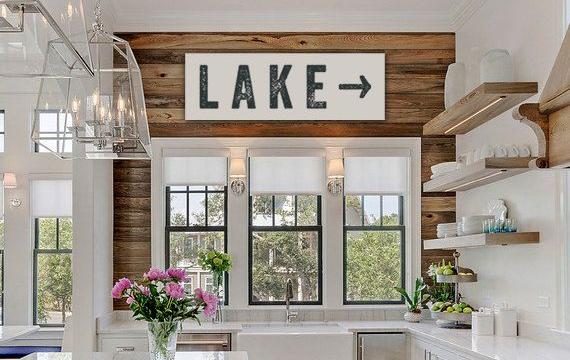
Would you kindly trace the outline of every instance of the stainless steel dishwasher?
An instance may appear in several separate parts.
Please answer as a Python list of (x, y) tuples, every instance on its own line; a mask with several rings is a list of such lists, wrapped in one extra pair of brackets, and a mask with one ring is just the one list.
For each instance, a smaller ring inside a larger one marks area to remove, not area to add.
[(227, 333), (179, 333), (177, 341), (177, 351), (231, 351), (231, 334)]
[(388, 332), (386, 333), (359, 333), (357, 336), (357, 360), (407, 360), (407, 348), (406, 335), (401, 332)]

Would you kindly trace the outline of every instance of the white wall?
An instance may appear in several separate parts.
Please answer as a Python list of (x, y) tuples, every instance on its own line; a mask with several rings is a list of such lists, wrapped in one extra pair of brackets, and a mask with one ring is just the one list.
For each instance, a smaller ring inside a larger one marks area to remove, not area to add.
[[(477, 271), (480, 276), (479, 283), (465, 286), (463, 292), (475, 306), (506, 302), (519, 309), (519, 320), (546, 326), (560, 326), (559, 284), (561, 243), (558, 214), (560, 186), (559, 182), (560, 172), (546, 170), (527, 173), (490, 185), (458, 194), (458, 216), (486, 213), (487, 201), (499, 198), (507, 201), (511, 211), (511, 216), (518, 220), (520, 231), (540, 231), (540, 244), (506, 247), (463, 250), (461, 259), (464, 265)], [(487, 1), (470, 20), (465, 23), (457, 33), (457, 61), (466, 63), (468, 91), (479, 84), (479, 61), (488, 50), (495, 48), (508, 49), (514, 59), (515, 81), (538, 81), (540, 90), (544, 85), (561, 43), (563, 22), (563, 0), (534, 1), (530, 0), (506, 0), (501, 1)], [(529, 128), (514, 122), (510, 111), (465, 135), (458, 136), (457, 151), (460, 154), (486, 144), (530, 144), (537, 152), (537, 142)], [(528, 101), (537, 101), (538, 95)]]

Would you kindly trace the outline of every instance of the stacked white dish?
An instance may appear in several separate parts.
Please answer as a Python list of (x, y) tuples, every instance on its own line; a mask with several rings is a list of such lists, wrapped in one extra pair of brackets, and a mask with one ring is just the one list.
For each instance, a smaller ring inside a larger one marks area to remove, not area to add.
[(457, 170), (457, 162), (443, 162), (445, 163), (440, 163), (435, 165), (431, 167), (432, 174), (431, 179), (441, 176), (454, 171)]
[(440, 238), (453, 237), (457, 236), (457, 223), (442, 223), (437, 225), (437, 237)]
[(494, 215), (476, 215), (472, 216), (468, 216), (462, 217), (462, 222), (458, 223), (458, 227), (457, 232), (458, 230), (459, 235), (467, 235), (480, 234), (484, 232), (483, 224), (485, 220), (494, 219)]

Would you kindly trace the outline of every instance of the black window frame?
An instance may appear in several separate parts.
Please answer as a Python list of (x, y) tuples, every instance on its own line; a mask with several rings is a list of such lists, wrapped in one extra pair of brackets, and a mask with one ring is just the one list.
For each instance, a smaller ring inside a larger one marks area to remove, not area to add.
[[(190, 186), (185, 186), (187, 190), (171, 190), (171, 186), (166, 186), (165, 193), (166, 191), (165, 249), (165, 262), (166, 268), (170, 267), (170, 234), (177, 232), (222, 232), (224, 235), (224, 252), (227, 252), (228, 246), (228, 233), (227, 229), (228, 221), (228, 187), (225, 185), (223, 190), (209, 190), (208, 188), (217, 186), (203, 186), (205, 190), (190, 190)], [(170, 223), (171, 210), (170, 205), (170, 193), (181, 194), (186, 194), (186, 226), (171, 226)], [(208, 225), (208, 194), (213, 193), (224, 194), (224, 225)], [(189, 202), (189, 195), (194, 194), (204, 194), (205, 198), (205, 220), (204, 225), (190, 225), (189, 219), (190, 215)], [(229, 305), (229, 274), (227, 271), (224, 276), (224, 302), (226, 306)]]
[[(343, 305), (400, 305), (405, 303), (403, 296), (400, 300), (347, 300), (347, 234), (351, 231), (399, 231), (401, 236), (401, 287), (406, 289), (406, 235), (404, 219), (404, 196), (400, 194), (367, 194), (365, 195), (344, 195), (343, 198)], [(399, 196), (399, 225), (364, 225), (364, 198), (367, 196), (380, 196), (380, 215), (383, 220), (383, 198), (389, 196)], [(360, 196), (362, 209), (360, 226), (351, 225), (347, 225), (346, 212), (346, 196)]]
[[(0, 137), (2, 137), (4, 141), (3, 142), (3, 148), (0, 152), (1, 153), (5, 152), (6, 148), (5, 150), (6, 142), (5, 144), (6, 137), (5, 139), (6, 120), (6, 115), (5, 110), (0, 110), (0, 114), (2, 115), (2, 119), (3, 123), (2, 130), (0, 130)], [(1, 207), (3, 205), (1, 204), (0, 204)]]
[(286, 305), (286, 301), (254, 301), (253, 296), (253, 232), (317, 232), (318, 240), (318, 287), (317, 291), (318, 297), (318, 301), (290, 301), (290, 305), (297, 305), (318, 306), (323, 304), (323, 276), (322, 231), (322, 195), (311, 194), (317, 197), (317, 225), (297, 225), (297, 195), (289, 194), (283, 196), (294, 196), (295, 211), (294, 212), (294, 225), (275, 225), (275, 197), (281, 194), (272, 195), (272, 226), (257, 226), (253, 225), (253, 197), (256, 195), (249, 195), (248, 238), (248, 304), (251, 306)]
[[(40, 122), (40, 118), (41, 114), (53, 113), (57, 114), (57, 122), (56, 126), (58, 130), (58, 132), (54, 133), (52, 132), (48, 132), (49, 135), (57, 134), (57, 139), (53, 139), (58, 141), (58, 147), (57, 152), (59, 152), (59, 143), (67, 140), (73, 140), (71, 133), (68, 139), (65, 137), (66, 131), (63, 132), (63, 137), (59, 136), (59, 127), (61, 118), (61, 113), (56, 110), (36, 110), (35, 115), (36, 117), (34, 121), (37, 122), (39, 139), (42, 140), (41, 134), (46, 134), (46, 132), (39, 132)], [(47, 153), (52, 152), (46, 148), (42, 148), (46, 150), (46, 152), (40, 151), (41, 147), (38, 142), (34, 142), (33, 147), (34, 153), (40, 154), (43, 153)], [(73, 151), (73, 144), (71, 149), (67, 149), (63, 154), (71, 154)]]
[[(33, 324), (42, 327), (60, 328), (65, 326), (65, 324), (44, 324), (38, 323), (37, 315), (38, 305), (37, 301), (38, 295), (38, 255), (43, 254), (54, 254), (61, 255), (70, 254), (72, 257), (72, 249), (59, 249), (60, 243), (59, 239), (60, 235), (59, 227), (60, 219), (71, 219), (68, 217), (41, 217), (37, 218), (34, 218), (34, 235), (33, 268)], [(40, 219), (56, 219), (56, 249), (42, 249), (39, 247), (40, 235), (39, 223)]]

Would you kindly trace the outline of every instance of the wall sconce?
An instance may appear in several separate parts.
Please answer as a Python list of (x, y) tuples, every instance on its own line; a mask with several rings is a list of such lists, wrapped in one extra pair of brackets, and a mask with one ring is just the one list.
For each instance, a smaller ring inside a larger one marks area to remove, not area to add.
[(344, 168), (343, 159), (333, 159), (329, 161), (328, 174), (328, 178), (327, 189), (331, 194), (336, 196), (342, 193), (343, 191)]
[(232, 158), (230, 161), (230, 168), (229, 172), (230, 182), (230, 186), (235, 195), (240, 195), (244, 193), (246, 186), (246, 179), (247, 175), (246, 168), (246, 162), (244, 158)]
[[(16, 175), (13, 173), (5, 173), (4, 176), (3, 183), (3, 187), (6, 189), (16, 189), (17, 187), (17, 182)], [(13, 207), (17, 207), (21, 206), (22, 202), (19, 198), (13, 198), (10, 202), (11, 206)]]

